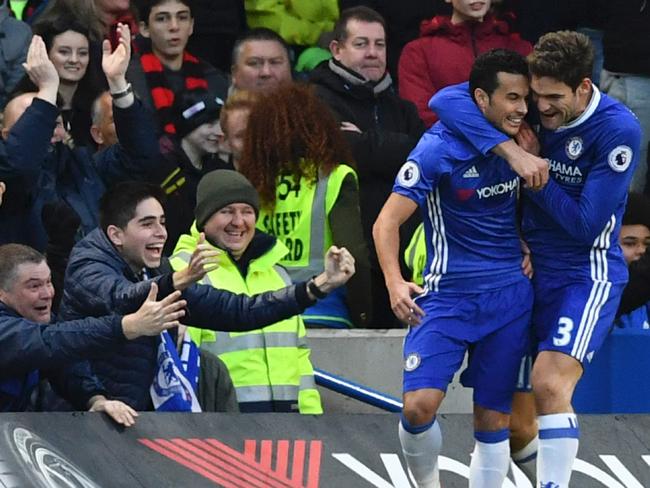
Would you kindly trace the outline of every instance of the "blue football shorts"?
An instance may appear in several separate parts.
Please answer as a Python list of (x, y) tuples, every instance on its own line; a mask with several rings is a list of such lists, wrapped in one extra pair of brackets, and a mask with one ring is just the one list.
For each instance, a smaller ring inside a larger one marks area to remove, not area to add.
[(612, 326), (625, 284), (590, 280), (537, 273), (533, 280), (535, 299), (532, 322), (534, 334), (533, 341), (537, 342), (537, 351), (557, 351), (572, 356), (582, 364), (591, 361), (595, 353), (602, 345)]
[(515, 389), (520, 363), (525, 353), (529, 351), (530, 325), (533, 301), (532, 285), (527, 278), (523, 277), (514, 284), (492, 291), (473, 294), (447, 293), (431, 293), (418, 299), (418, 303), (426, 314), (419, 326), (411, 327), (404, 341), (404, 365), (403, 388), (405, 393), (429, 387), (445, 391), (454, 374), (461, 366), (466, 352), (468, 352), (468, 366), (461, 376), (463, 386), (474, 387), (474, 402), (485, 408), (506, 413), (511, 411), (512, 395)]

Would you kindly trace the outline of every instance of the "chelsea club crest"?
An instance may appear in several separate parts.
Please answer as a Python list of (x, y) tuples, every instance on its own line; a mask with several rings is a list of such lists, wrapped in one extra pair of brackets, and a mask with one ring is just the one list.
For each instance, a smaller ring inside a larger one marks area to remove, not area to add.
[(565, 151), (567, 156), (572, 160), (576, 159), (582, 154), (583, 150), (583, 140), (579, 137), (575, 136), (567, 140), (565, 147)]
[(421, 359), (418, 353), (412, 352), (406, 358), (404, 362), (404, 367), (405, 371), (410, 372), (415, 370), (421, 363)]

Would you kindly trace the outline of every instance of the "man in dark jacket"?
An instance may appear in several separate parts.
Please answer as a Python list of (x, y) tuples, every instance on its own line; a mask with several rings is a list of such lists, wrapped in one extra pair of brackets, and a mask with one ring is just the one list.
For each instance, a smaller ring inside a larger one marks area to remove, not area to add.
[[(126, 313), (134, 310), (146, 295), (153, 281), (158, 284), (161, 297), (180, 289), (187, 303), (188, 319), (193, 326), (214, 330), (229, 331), (248, 331), (299, 314), (319, 297), (345, 283), (354, 272), (354, 260), (347, 250), (343, 249), (328, 253), (324, 272), (306, 283), (300, 283), (278, 290), (253, 296), (237, 295), (208, 286), (194, 284), (214, 268), (219, 252), (209, 245), (199, 245), (190, 258), (188, 267), (181, 271), (170, 272), (168, 263), (162, 260), (162, 252), (167, 236), (159, 188), (151, 185), (127, 182), (116, 186), (103, 197), (101, 205), (101, 226), (83, 239), (73, 249), (66, 274), (64, 295), (61, 306), (61, 316), (66, 319), (88, 316), (100, 316), (109, 313)], [(155, 372), (157, 342), (156, 338), (141, 338), (122, 347), (110, 357), (92, 362), (93, 371), (104, 384), (112, 397), (123, 401), (137, 410), (151, 410), (152, 406), (149, 390)]]
[(34, 226), (32, 242), (23, 242), (41, 250), (45, 249), (46, 233), (40, 221), (40, 212), (44, 202), (65, 201), (80, 216), (82, 236), (97, 226), (98, 202), (106, 187), (120, 180), (133, 179), (144, 179), (157, 164), (159, 153), (152, 120), (134, 97), (125, 75), (130, 53), (129, 31), (123, 26), (119, 45), (113, 53), (105, 42), (102, 63), (113, 100), (115, 123), (120, 142), (92, 155), (87, 148), (72, 149), (60, 142), (59, 113), (55, 103), (60, 79), (48, 56), (42, 38), (34, 36), (27, 58), (26, 69), (39, 92), (21, 95), (9, 103), (5, 113), (10, 115), (11, 123), (3, 128), (2, 134), (6, 144), (7, 158), (0, 158), (0, 179), (5, 179), (29, 194), (22, 209), (26, 220), (31, 220)]
[(155, 301), (157, 286), (153, 285), (144, 302), (135, 313), (123, 316), (115, 315), (65, 322), (51, 323), (51, 310), (54, 293), (49, 269), (44, 256), (30, 247), (18, 244), (0, 245), (0, 343), (3, 352), (0, 356), (0, 411), (23, 411), (34, 407), (31, 398), (41, 376), (49, 378), (54, 388), (80, 410), (89, 408), (93, 411), (105, 411), (119, 423), (131, 425), (135, 414), (131, 408), (121, 402), (106, 400), (104, 387), (91, 375), (86, 362), (78, 375), (66, 376), (59, 367), (67, 362), (101, 355), (124, 342), (145, 335), (156, 335), (164, 330), (178, 325), (177, 319), (183, 315), (185, 302), (179, 299), (180, 293), (172, 294), (160, 302)]
[[(390, 75), (386, 72), (386, 44), (384, 19), (373, 10), (366, 7), (355, 7), (342, 12), (334, 30), (335, 40), (329, 45), (334, 59), (320, 65), (312, 73), (311, 82), (316, 85), (317, 94), (327, 103), (337, 116), (350, 144), (358, 168), (361, 214), (365, 237), (370, 250), (373, 282), (373, 315), (376, 327), (389, 327), (398, 324), (391, 311), (382, 275), (377, 260), (372, 237), (372, 226), (391, 190), (397, 173), (424, 130), (414, 105), (399, 98), (394, 92)], [(406, 226), (402, 242), (406, 242), (414, 230), (414, 226)]]

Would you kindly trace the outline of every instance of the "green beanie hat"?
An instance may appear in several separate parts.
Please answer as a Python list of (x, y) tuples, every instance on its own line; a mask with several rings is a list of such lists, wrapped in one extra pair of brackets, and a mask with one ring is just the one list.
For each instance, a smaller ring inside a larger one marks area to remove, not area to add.
[(230, 170), (214, 170), (203, 176), (198, 185), (197, 189), (195, 215), (197, 228), (201, 233), (205, 224), (213, 214), (224, 207), (233, 203), (245, 203), (251, 205), (254, 209), (257, 216), (259, 213), (259, 196), (256, 190), (246, 177), (236, 171)]

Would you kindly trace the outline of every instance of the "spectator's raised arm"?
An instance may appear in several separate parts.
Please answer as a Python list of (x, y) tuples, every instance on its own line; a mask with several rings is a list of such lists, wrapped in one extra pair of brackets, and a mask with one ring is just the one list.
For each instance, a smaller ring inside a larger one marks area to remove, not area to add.
[(113, 52), (107, 39), (103, 43), (103, 51), (102, 66), (108, 82), (118, 143), (110, 146), (96, 155), (95, 163), (104, 182), (109, 186), (117, 182), (132, 179), (146, 180), (159, 164), (160, 155), (154, 120), (149, 112), (143, 109), (141, 103), (136, 100), (130, 83), (125, 78), (131, 55), (131, 42), (129, 26), (123, 24), (118, 24), (119, 44)]
[(56, 106), (57, 95), (59, 84), (59, 77), (55, 67), (48, 55), (44, 40), (39, 36), (34, 34), (29, 48), (26, 61), (23, 66), (30, 79), (38, 88), (38, 97)]
[(120, 23), (117, 27), (117, 33), (119, 37), (118, 45), (114, 51), (111, 51), (110, 41), (104, 40), (102, 46), (102, 68), (106, 77), (113, 100), (114, 105), (119, 108), (126, 108), (131, 106), (134, 102), (135, 98), (130, 84), (128, 84), (125, 77), (131, 56), (131, 41), (130, 30), (128, 25)]

